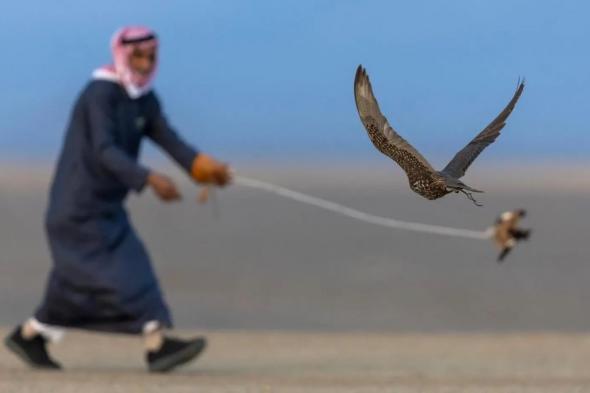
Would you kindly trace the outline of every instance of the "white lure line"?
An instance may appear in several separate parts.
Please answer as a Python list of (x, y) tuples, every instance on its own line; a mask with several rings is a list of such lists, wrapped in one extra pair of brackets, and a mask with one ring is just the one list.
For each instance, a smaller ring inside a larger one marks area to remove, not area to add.
[(404, 221), (370, 214), (353, 209), (335, 202), (312, 196), (270, 183), (252, 178), (243, 176), (233, 176), (233, 182), (237, 185), (265, 191), (309, 205), (315, 206), (330, 211), (364, 222), (385, 227), (417, 232), (428, 233), (440, 235), (485, 240), (489, 239), (493, 233), (492, 228), (483, 231), (479, 231), (457, 228)]

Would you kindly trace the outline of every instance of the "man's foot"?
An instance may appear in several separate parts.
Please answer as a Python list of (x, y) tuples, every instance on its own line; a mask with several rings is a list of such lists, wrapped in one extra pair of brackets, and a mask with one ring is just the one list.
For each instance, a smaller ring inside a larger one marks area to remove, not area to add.
[(61, 365), (50, 358), (46, 348), (46, 339), (40, 335), (28, 340), (22, 337), (21, 330), (21, 326), (17, 326), (13, 333), (6, 337), (4, 341), (5, 346), (30, 366), (34, 368), (50, 370), (57, 370), (61, 369)]
[(159, 350), (154, 352), (151, 351), (147, 352), (146, 358), (148, 365), (149, 371), (154, 372), (167, 372), (178, 366), (182, 365), (192, 360), (202, 352), (206, 346), (206, 339), (201, 337), (189, 340), (184, 340), (169, 338), (164, 338), (164, 342)]

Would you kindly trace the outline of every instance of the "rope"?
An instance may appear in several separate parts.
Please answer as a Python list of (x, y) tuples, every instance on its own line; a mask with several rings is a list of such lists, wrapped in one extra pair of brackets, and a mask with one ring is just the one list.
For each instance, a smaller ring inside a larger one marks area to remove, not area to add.
[(235, 176), (233, 179), (234, 184), (241, 186), (268, 192), (290, 199), (326, 210), (364, 222), (389, 228), (418, 232), (449, 236), (483, 240), (491, 238), (492, 233), (491, 228), (484, 231), (479, 231), (457, 228), (404, 221), (370, 214), (353, 209), (338, 203), (299, 192), (291, 190), (287, 188), (253, 178), (241, 176)]

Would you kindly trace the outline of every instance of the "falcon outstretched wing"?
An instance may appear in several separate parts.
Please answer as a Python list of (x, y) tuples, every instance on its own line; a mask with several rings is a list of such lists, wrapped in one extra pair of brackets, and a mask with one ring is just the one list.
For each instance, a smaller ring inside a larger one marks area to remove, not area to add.
[(457, 179), (464, 176), (465, 172), (472, 163), (487, 146), (494, 142), (496, 138), (500, 135), (500, 132), (505, 125), (506, 120), (513, 110), (520, 97), (525, 85), (524, 80), (519, 84), (511, 100), (508, 104), (498, 116), (482, 131), (460, 151), (453, 158), (442, 171), (443, 172)]
[(378, 150), (392, 159), (406, 172), (409, 178), (429, 176), (435, 171), (425, 158), (393, 129), (381, 112), (377, 101), (373, 94), (372, 87), (365, 69), (360, 64), (357, 69), (354, 84), (354, 92), (357, 110), (360, 116), (362, 122), (367, 131), (372, 142)]

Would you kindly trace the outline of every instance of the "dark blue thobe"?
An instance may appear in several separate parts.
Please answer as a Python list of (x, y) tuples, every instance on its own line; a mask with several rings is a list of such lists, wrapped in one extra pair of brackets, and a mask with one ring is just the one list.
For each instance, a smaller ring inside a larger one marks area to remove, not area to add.
[(146, 322), (154, 320), (166, 327), (172, 327), (171, 316), (162, 295), (147, 252), (134, 230), (123, 205), (129, 190), (141, 191), (147, 180), (148, 170), (137, 163), (141, 140), (146, 135), (161, 147), (188, 172), (197, 152), (183, 141), (169, 126), (162, 114), (158, 100), (153, 92), (132, 100), (118, 83), (104, 80), (93, 80), (86, 86), (75, 104), (52, 186), (46, 218), (46, 229), (54, 265), (48, 281), (45, 298), (35, 316), (40, 322), (52, 325), (116, 332), (139, 333)]

